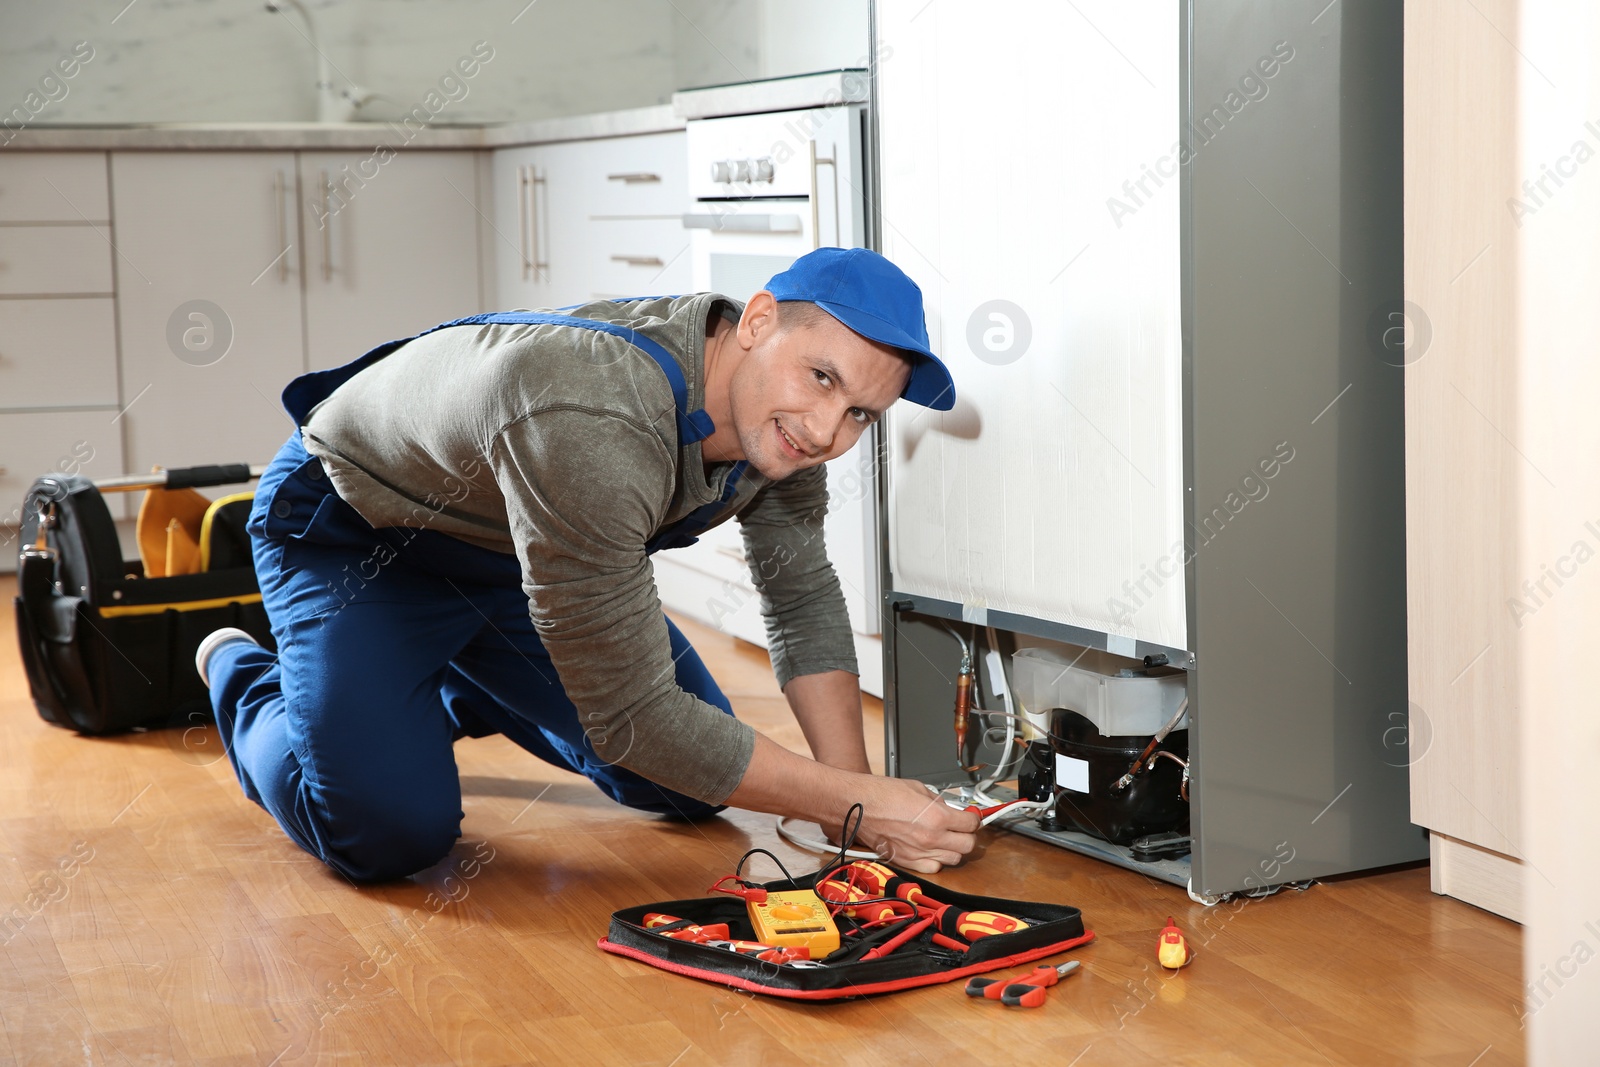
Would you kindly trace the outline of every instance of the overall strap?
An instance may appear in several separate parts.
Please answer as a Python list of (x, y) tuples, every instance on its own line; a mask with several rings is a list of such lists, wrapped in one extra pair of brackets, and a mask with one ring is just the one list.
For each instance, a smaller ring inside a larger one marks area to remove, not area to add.
[(340, 367), (299, 376), (289, 383), (282, 393), (282, 403), (297, 425), (303, 425), (314, 407), (362, 370), (380, 360), (410, 341), (440, 329), (463, 325), (521, 324), (569, 326), (618, 336), (642, 350), (653, 359), (666, 377), (673, 394), (680, 445), (703, 440), (714, 432), (714, 423), (705, 409), (688, 412), (688, 388), (682, 370), (673, 356), (660, 344), (644, 334), (618, 324), (565, 315), (539, 312), (500, 312), (474, 315), (443, 323), (415, 335), (379, 345), (355, 361)]
[(748, 467), (748, 461), (741, 461), (734, 464), (728, 475), (721, 495), (718, 500), (702, 506), (675, 523), (657, 532), (646, 544), (647, 555), (660, 550), (685, 547), (696, 543), (700, 534), (705, 532), (717, 515), (737, 493), (738, 484)]
[(435, 326), (417, 336), (449, 327), (465, 325), (544, 324), (574, 327), (617, 336), (639, 348), (655, 361), (665, 375), (673, 393), (680, 444), (704, 440), (716, 429), (709, 415), (703, 408), (689, 413), (687, 384), (677, 360), (661, 345), (650, 337), (619, 324), (566, 315), (540, 312), (499, 312), (470, 316)]

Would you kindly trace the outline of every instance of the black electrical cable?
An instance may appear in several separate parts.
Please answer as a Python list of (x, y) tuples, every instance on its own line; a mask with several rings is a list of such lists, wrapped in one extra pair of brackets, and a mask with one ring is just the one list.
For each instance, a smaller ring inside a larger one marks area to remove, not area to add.
[[(861, 823), (864, 818), (864, 805), (858, 802), (850, 807), (841, 826), (841, 841), (838, 852), (832, 864), (827, 866), (837, 867), (843, 864), (847, 857), (847, 853), (855, 841), (860, 829)], [(855, 816), (855, 825), (851, 826), (851, 816)], [(824, 866), (819, 866), (818, 871), (824, 870)]]
[[(843, 864), (846, 859), (846, 853), (854, 844), (864, 817), (864, 806), (858, 801), (848, 809), (841, 828), (841, 842), (838, 853), (831, 863), (820, 865), (813, 874), (819, 874), (823, 871)], [(748, 884), (741, 876), (744, 863), (753, 855), (765, 855), (773, 861), (792, 885), (797, 881), (780, 859), (775, 854), (763, 848), (752, 848), (743, 854), (735, 866), (734, 878), (744, 884)]]
[[(904, 923), (889, 923), (876, 930), (864, 933), (858, 939), (841, 943), (840, 947), (822, 958), (819, 962), (826, 963), (840, 963), (855, 962), (873, 948), (887, 941), (905, 929)], [(914, 920), (916, 916), (906, 916), (905, 920)]]
[(748, 882), (741, 877), (743, 864), (752, 856), (759, 854), (768, 856), (778, 867), (791, 884), (796, 881), (783, 863), (775, 854), (763, 848), (752, 848), (742, 855), (736, 865), (734, 875), (735, 880), (748, 886)]

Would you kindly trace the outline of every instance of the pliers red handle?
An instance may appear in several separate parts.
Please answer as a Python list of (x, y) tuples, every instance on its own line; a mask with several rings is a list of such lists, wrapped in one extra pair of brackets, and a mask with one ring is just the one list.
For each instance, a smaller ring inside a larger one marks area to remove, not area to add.
[(1028, 974), (1009, 981), (979, 977), (970, 978), (965, 988), (966, 994), (970, 997), (1001, 1001), (1004, 1005), (1031, 1008), (1040, 1006), (1045, 1002), (1047, 989), (1080, 967), (1080, 961), (1073, 960), (1056, 967), (1040, 966)]

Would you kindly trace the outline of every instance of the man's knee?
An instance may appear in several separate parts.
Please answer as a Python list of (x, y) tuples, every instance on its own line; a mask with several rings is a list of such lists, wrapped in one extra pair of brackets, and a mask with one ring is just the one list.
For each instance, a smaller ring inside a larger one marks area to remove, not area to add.
[(330, 842), (322, 858), (331, 866), (355, 882), (378, 882), (403, 878), (437, 864), (447, 855), (460, 835), (461, 812), (456, 804), (448, 807), (401, 802), (381, 807), (372, 806), (358, 815), (352, 812), (340, 821), (350, 829), (336, 842)]

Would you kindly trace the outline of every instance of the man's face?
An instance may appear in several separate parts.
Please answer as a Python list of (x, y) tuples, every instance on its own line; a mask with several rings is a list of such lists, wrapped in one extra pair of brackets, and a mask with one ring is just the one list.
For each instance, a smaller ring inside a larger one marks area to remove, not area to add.
[(752, 298), (739, 325), (740, 343), (751, 342), (731, 382), (730, 397), (734, 421), (745, 456), (764, 476), (776, 480), (842, 455), (903, 391), (910, 376), (910, 364), (892, 348), (864, 338), (824, 313), (807, 325), (779, 325), (775, 303), (765, 291)]

